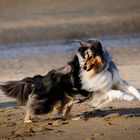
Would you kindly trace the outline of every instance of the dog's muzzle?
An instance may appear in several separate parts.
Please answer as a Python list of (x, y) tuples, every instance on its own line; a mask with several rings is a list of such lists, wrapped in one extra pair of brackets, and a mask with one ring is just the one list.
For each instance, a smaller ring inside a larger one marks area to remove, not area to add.
[(87, 66), (86, 63), (83, 67), (84, 70), (89, 71), (96, 65), (94, 64), (93, 64), (89, 66)]

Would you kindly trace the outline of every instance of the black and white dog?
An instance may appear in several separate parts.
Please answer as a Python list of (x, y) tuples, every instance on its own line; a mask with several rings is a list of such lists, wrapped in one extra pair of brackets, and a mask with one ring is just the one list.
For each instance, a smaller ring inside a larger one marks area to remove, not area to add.
[(81, 89), (83, 89), (91, 93), (92, 95), (92, 99), (90, 102), (93, 107), (98, 108), (104, 106), (110, 102), (115, 100), (119, 100), (132, 101), (136, 99), (140, 100), (140, 94), (138, 90), (132, 86), (131, 87), (128, 83), (121, 79), (119, 72), (115, 64), (107, 51), (103, 50), (101, 43), (97, 40), (91, 39), (90, 40), (84, 41), (76, 41), (80, 46), (78, 50), (77, 55), (80, 67), (80, 71), (79, 76), (81, 83)]
[[(78, 58), (75, 56), (71, 62), (69, 62), (67, 66), (58, 69), (54, 69), (49, 72), (45, 76), (37, 75), (33, 77), (28, 77), (23, 79), (19, 81), (9, 81), (1, 85), (0, 86), (1, 89), (5, 94), (6, 95), (10, 97), (16, 98), (21, 104), (26, 105), (26, 114), (24, 119), (24, 123), (28, 123), (32, 122), (32, 116), (34, 115), (52, 113), (52, 118), (55, 119), (59, 118), (70, 119), (74, 120), (79, 118), (80, 117), (75, 117), (70, 115), (70, 111), (73, 104), (76, 103), (81, 102), (89, 98), (89, 96), (88, 92), (82, 91), (81, 93), (79, 86), (79, 67)], [(77, 97), (78, 94), (83, 95)]]

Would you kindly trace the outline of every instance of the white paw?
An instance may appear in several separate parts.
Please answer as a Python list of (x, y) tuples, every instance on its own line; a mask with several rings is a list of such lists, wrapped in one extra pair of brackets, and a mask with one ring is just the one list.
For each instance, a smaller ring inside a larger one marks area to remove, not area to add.
[(140, 100), (140, 95), (139, 91), (135, 88), (131, 86), (128, 87), (128, 92), (132, 94), (139, 100)]
[(27, 120), (25, 121), (23, 122), (25, 123), (32, 123), (32, 120)]
[(80, 117), (75, 117), (71, 118), (71, 120), (80, 120), (82, 118)]

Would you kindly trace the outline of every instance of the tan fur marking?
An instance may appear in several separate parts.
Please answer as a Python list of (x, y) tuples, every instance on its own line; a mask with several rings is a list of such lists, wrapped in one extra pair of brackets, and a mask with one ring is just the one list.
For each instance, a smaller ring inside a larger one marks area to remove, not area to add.
[(51, 113), (52, 111), (52, 115), (56, 115), (61, 113), (62, 111), (62, 102), (61, 101), (57, 101), (54, 105), (53, 109), (49, 112)]
[(101, 57), (100, 56), (96, 56), (96, 59), (99, 63), (103, 63)]
[(94, 66), (90, 71), (86, 71), (85, 74), (85, 76), (89, 78), (93, 76), (93, 75), (97, 73), (98, 70), (103, 64), (102, 60), (100, 56), (96, 56), (94, 59), (92, 55), (92, 58), (89, 59), (89, 58), (90, 57), (86, 58), (86, 63), (85, 64), (87, 67), (88, 68), (92, 67), (94, 64)]

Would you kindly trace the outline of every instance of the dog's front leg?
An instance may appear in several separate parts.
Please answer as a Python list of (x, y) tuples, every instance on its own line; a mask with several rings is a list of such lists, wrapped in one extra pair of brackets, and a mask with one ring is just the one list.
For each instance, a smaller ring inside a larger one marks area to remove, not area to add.
[(62, 101), (58, 101), (54, 103), (54, 105), (51, 115), (50, 119), (55, 119), (53, 120), (58, 119), (63, 119), (62, 111), (63, 109)]
[(136, 99), (135, 96), (130, 95), (125, 93), (120, 90), (114, 90), (112, 89), (108, 91), (101, 94), (102, 95), (96, 98), (96, 96), (94, 97), (93, 98), (90, 103), (92, 106), (92, 107), (96, 107), (94, 108), (99, 109), (105, 106), (109, 103), (113, 101), (123, 101), (121, 100), (126, 101), (132, 101)]
[(63, 110), (62, 114), (64, 118), (64, 119), (71, 120), (79, 120), (80, 118), (81, 117), (77, 117), (70, 114), (71, 109), (73, 104), (76, 103), (77, 103), (77, 101), (71, 100), (69, 100), (65, 105), (63, 108)]
[(134, 87), (129, 85), (126, 81), (122, 80), (117, 83), (117, 88), (122, 91), (133, 96), (135, 96), (140, 102), (140, 92)]
[(111, 90), (107, 92), (106, 93), (106, 98), (111, 102), (116, 100), (119, 101), (123, 100), (126, 101), (132, 101), (136, 100), (136, 97), (132, 95), (126, 94), (126, 93), (119, 90)]

